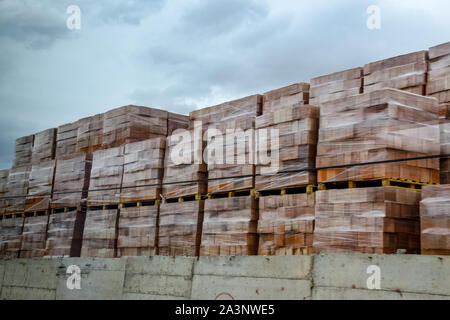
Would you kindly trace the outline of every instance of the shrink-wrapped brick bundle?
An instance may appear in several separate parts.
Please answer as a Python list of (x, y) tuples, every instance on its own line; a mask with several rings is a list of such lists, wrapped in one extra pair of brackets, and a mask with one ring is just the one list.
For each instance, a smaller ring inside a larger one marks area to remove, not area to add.
[(156, 109), (139, 106), (130, 105), (110, 110), (104, 114), (103, 127), (103, 139), (102, 144), (104, 148), (118, 147), (126, 143), (130, 143), (162, 136), (167, 136), (167, 126), (168, 112), (163, 110)]
[(98, 114), (93, 116), (81, 119), (77, 122), (78, 124), (76, 151), (78, 153), (92, 153), (101, 148), (103, 139), (103, 128), (104, 114)]
[(149, 205), (147, 206), (125, 207), (120, 210), (117, 249), (118, 247), (118, 257), (125, 256), (148, 256), (155, 255), (157, 251), (158, 222), (157, 224), (159, 205)]
[(159, 255), (168, 256), (198, 256), (199, 252), (200, 241), (202, 233), (202, 224), (203, 220), (204, 200), (195, 201), (168, 203), (161, 203), (160, 207), (159, 222), (159, 237), (158, 241)]
[(62, 125), (57, 128), (56, 145), (56, 158), (59, 159), (72, 156), (76, 153), (78, 136), (78, 131), (80, 122), (79, 121), (75, 122)]
[(315, 194), (289, 194), (285, 195), (276, 195), (259, 198), (259, 215), (258, 226), (259, 244), (258, 255), (288, 255), (311, 254), (313, 242), (315, 202)]
[(9, 170), (0, 170), (0, 214), (4, 213), (6, 209), (6, 199), (5, 199), (7, 191), (7, 184), (9, 172)]
[[(446, 155), (450, 154), (450, 103), (440, 105), (440, 113), (441, 117), (440, 122), (440, 135), (441, 151), (441, 155)], [(450, 157), (442, 157), (440, 161), (440, 184), (450, 184)]]
[(103, 210), (87, 210), (83, 234), (83, 239), (82, 243), (81, 256), (85, 257), (112, 258), (116, 257), (117, 243), (117, 222), (119, 213), (117, 208), (106, 208)]
[(33, 164), (29, 177), (28, 193), (26, 198), (25, 211), (32, 211), (45, 210), (49, 209), (50, 201), (52, 198), (53, 185), (53, 181), (55, 170), (56, 160), (50, 160), (48, 161), (44, 161), (37, 164)]
[(263, 97), (263, 107), (262, 114), (265, 114), (269, 112), (273, 112), (288, 106), (299, 104), (303, 105), (308, 104), (309, 100), (309, 96), (310, 86), (308, 83), (297, 83), (285, 87), (270, 91), (265, 93)]
[(166, 139), (161, 137), (128, 144), (124, 145), (124, 160), (123, 177), (121, 195), (121, 202), (128, 202), (153, 199), (158, 199), (161, 192), (161, 185), (163, 176), (164, 164), (164, 155)]
[(200, 252), (200, 256), (239, 256), (256, 255), (258, 250), (258, 236), (257, 232), (258, 212), (258, 200), (252, 197), (233, 197), (231, 198), (222, 198), (205, 200), (205, 204), (202, 237)]
[(48, 220), (50, 218), (46, 215), (41, 216), (33, 216), (24, 218), (24, 223), (22, 237), (20, 253), (20, 258), (36, 258), (45, 256)]
[(432, 183), (439, 182), (439, 159), (427, 159), (411, 161), (384, 163), (337, 168), (329, 168), (333, 166), (342, 166), (372, 162), (440, 155), (439, 126), (439, 109), (436, 99), (425, 97), (394, 89), (384, 89), (376, 91), (323, 103), (320, 108), (320, 125), (316, 164), (317, 168), (328, 168), (318, 171), (318, 182), (331, 182), (385, 178), (402, 179)]
[(364, 67), (364, 88), (363, 92), (366, 93), (385, 88), (392, 88), (404, 90), (413, 93), (421, 95), (425, 95), (425, 88), (427, 81), (428, 59), (428, 51), (419, 51), (366, 64)]
[(420, 190), (386, 187), (371, 187), (367, 188), (340, 189), (321, 191), (316, 192), (315, 225), (313, 246), (315, 253), (330, 252), (350, 252), (384, 254), (391, 254), (402, 252), (417, 254), (420, 250), (420, 227), (419, 214)]
[(421, 254), (438, 255), (450, 255), (450, 184), (446, 185), (427, 186), (422, 189), (422, 200), (420, 204), (421, 232)]
[(258, 131), (258, 144), (260, 148), (264, 145), (266, 149), (268, 158), (271, 162), (265, 165), (259, 160), (256, 166), (256, 181), (255, 190), (260, 191), (304, 185), (316, 185), (316, 173), (310, 170), (315, 167), (315, 163), (319, 116), (319, 107), (307, 105), (292, 105), (274, 112), (268, 113), (256, 118), (256, 127)]
[(309, 102), (310, 104), (319, 106), (321, 103), (346, 97), (359, 94), (363, 92), (363, 68), (356, 68), (338, 72), (327, 75), (321, 76), (311, 79), (311, 89)]
[(64, 159), (58, 159), (56, 163), (52, 203), (52, 208), (75, 207), (79, 207), (86, 199), (89, 186), (92, 163), (92, 155), (80, 155), (72, 158)]
[(31, 164), (32, 154), (33, 147), (34, 135), (28, 135), (30, 136), (26, 136), (16, 139), (15, 146), (14, 167), (18, 167), (22, 166), (29, 165)]
[(39, 164), (43, 162), (55, 159), (56, 143), (56, 135), (57, 131), (56, 127), (51, 129), (48, 129), (35, 134), (34, 139), (32, 151), (32, 164)]
[(8, 218), (4, 218), (0, 220), (0, 258), (19, 258), (19, 252), (21, 247), (22, 233), (24, 218), (20, 217)]
[(175, 130), (179, 129), (183, 129), (187, 130), (189, 127), (189, 116), (169, 112), (168, 114), (167, 131), (167, 135), (169, 136), (173, 134)]
[(90, 179), (88, 198), (88, 206), (96, 206), (108, 204), (118, 204), (120, 201), (120, 195), (122, 183), (124, 157), (123, 159), (124, 151), (124, 146), (102, 150), (98, 150), (94, 152)]
[(5, 212), (10, 213), (19, 212), (25, 210), (25, 202), (28, 191), (29, 177), (31, 169), (31, 166), (22, 166), (18, 167), (14, 167), (10, 169), (6, 185), (5, 198)]
[(450, 41), (431, 48), (429, 50), (429, 66), (427, 84), (427, 95), (434, 97), (438, 99), (439, 103), (450, 103)]

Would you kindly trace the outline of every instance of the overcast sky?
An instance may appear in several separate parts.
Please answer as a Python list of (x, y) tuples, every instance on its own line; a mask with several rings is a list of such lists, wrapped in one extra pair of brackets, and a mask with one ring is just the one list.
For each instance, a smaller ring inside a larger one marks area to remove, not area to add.
[[(70, 122), (119, 106), (133, 104), (155, 107), (186, 114), (191, 110), (266, 91), (296, 82), (307, 82), (313, 77), (363, 65), (368, 62), (427, 48), (450, 40), (450, 0), (356, 0), (352, 1), (322, 0), (309, 1), (293, 0), (101, 0), (0, 0), (0, 106), (1, 110), (0, 169), (12, 166), (15, 138)], [(381, 10), (381, 30), (369, 30), (366, 26), (367, 15), (366, 10), (369, 5), (378, 5)], [(66, 13), (68, 5), (78, 5), (81, 10), (81, 30), (69, 30), (65, 23), (70, 14)]]

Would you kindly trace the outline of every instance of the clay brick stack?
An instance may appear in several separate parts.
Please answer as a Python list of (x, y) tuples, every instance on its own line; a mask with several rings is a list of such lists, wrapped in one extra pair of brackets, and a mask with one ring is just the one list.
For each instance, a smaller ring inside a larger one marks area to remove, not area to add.
[(207, 166), (203, 161), (203, 145), (201, 129), (197, 131), (193, 130), (189, 130), (190, 138), (186, 139), (181, 136), (175, 134), (167, 138), (164, 165), (164, 176), (163, 181), (162, 194), (165, 199), (173, 199), (181, 197), (185, 197), (203, 195), (207, 193)]
[(19, 258), (19, 252), (21, 247), (22, 233), (24, 218), (20, 217), (16, 217), (8, 219), (4, 218), (0, 220), (0, 258)]
[(53, 187), (53, 182), (56, 160), (49, 160), (47, 161), (43, 161), (37, 164), (32, 165), (29, 177), (28, 189), (28, 193), (26, 199), (25, 207), (25, 211), (31, 211), (46, 210), (50, 208), (50, 202), (52, 197)]
[(315, 225), (313, 248), (315, 253), (355, 252), (360, 253), (391, 254), (403, 251), (407, 253), (417, 254), (420, 250), (420, 235), (419, 204), (421, 196), (420, 190), (384, 187), (370, 187), (372, 188), (342, 189), (320, 191), (316, 192)]
[(84, 118), (78, 121), (78, 129), (77, 138), (76, 153), (92, 153), (101, 148), (103, 140), (103, 124), (104, 114), (98, 114), (93, 116)]
[[(332, 166), (343, 165), (435, 155), (440, 153), (438, 119), (439, 108), (435, 99), (421, 96), (394, 89), (381, 90), (328, 102), (321, 104), (320, 128), (316, 164), (319, 168)], [(390, 178), (396, 178), (433, 183), (439, 183), (439, 159), (428, 159), (414, 161), (368, 165), (336, 169), (318, 170), (318, 183), (369, 179)]]
[(9, 174), (9, 169), (5, 170), (0, 170), (0, 214), (2, 214), (5, 212), (6, 204), (6, 200), (4, 197), (6, 196), (8, 176)]
[[(304, 185), (316, 185), (316, 173), (311, 171), (305, 171), (276, 174), (281, 171), (291, 171), (315, 168), (315, 163), (317, 140), (317, 136), (319, 117), (319, 107), (307, 105), (286, 106), (286, 107), (277, 111), (267, 113), (261, 116), (256, 118), (256, 127), (258, 131), (259, 138), (258, 143), (267, 147), (269, 160), (270, 158), (272, 162), (264, 166), (259, 161), (256, 167), (256, 184), (255, 189), (259, 191)], [(272, 134), (272, 130), (278, 130), (278, 134), (273, 138), (278, 139), (278, 146), (275, 145), (271, 138)], [(261, 138), (263, 130), (267, 138), (267, 141)], [(278, 165), (274, 163), (278, 157)], [(274, 153), (271, 149), (276, 149)]]
[(311, 79), (311, 90), (309, 104), (319, 106), (321, 103), (359, 94), (363, 92), (363, 68), (356, 68), (338, 72), (318, 77)]
[(364, 66), (364, 93), (372, 92), (384, 88), (393, 88), (408, 91), (415, 94), (424, 95), (426, 86), (428, 65), (427, 55), (428, 51), (420, 51), (370, 63)]
[(164, 167), (164, 155), (166, 139), (162, 137), (128, 144), (124, 145), (124, 164), (123, 171), (122, 188), (120, 196), (122, 202), (128, 202), (155, 199), (159, 199)]
[(81, 257), (115, 258), (117, 254), (117, 222), (119, 213), (117, 208), (109, 209), (108, 208), (101, 210), (87, 210), (85, 223), (84, 227), (82, 247), (81, 252)]
[(205, 204), (202, 237), (200, 252), (200, 256), (237, 256), (256, 255), (258, 251), (258, 236), (257, 232), (258, 212), (258, 201), (252, 197), (234, 197), (228, 198), (211, 199), (205, 200)]
[[(190, 117), (192, 122), (201, 121), (204, 129), (208, 129), (208, 148), (207, 152), (208, 176), (208, 194), (216, 193), (240, 191), (254, 188), (254, 181), (255, 167), (254, 162), (249, 161), (253, 146), (251, 142), (252, 137), (244, 133), (249, 129), (254, 129), (255, 117), (261, 114), (262, 106), (262, 95), (251, 96), (191, 112)], [(226, 139), (227, 130), (233, 130), (237, 135), (232, 139)], [(245, 157), (245, 164), (239, 163), (238, 157)], [(243, 150), (243, 154), (237, 151), (240, 146)], [(245, 177), (231, 179), (234, 176), (243, 176)], [(213, 129), (220, 131), (214, 133)], [(221, 148), (223, 151), (214, 150)]]
[[(450, 103), (440, 105), (440, 114), (441, 118), (440, 123), (440, 133), (441, 151), (441, 155), (450, 154)], [(450, 157), (441, 158), (440, 165), (440, 184), (450, 184)]]
[(34, 139), (32, 151), (32, 164), (39, 164), (43, 162), (55, 159), (56, 143), (56, 135), (57, 129), (53, 128), (52, 129), (48, 129), (35, 134)]
[(263, 107), (262, 114), (265, 114), (269, 112), (273, 112), (282, 109), (287, 106), (290, 106), (296, 104), (306, 105), (309, 101), (309, 97), (310, 85), (307, 83), (297, 83), (285, 87), (270, 91), (265, 93), (263, 97)]
[(25, 166), (31, 164), (32, 153), (33, 145), (34, 135), (28, 135), (30, 136), (26, 136), (16, 139), (15, 146), (15, 150), (14, 165), (12, 166), (16, 167)]
[(24, 220), (20, 253), (20, 258), (34, 258), (46, 256), (45, 254), (48, 221), (49, 217), (46, 215), (42, 216), (38, 216), (26, 217)]
[(258, 255), (288, 255), (311, 254), (312, 252), (315, 212), (315, 194), (288, 194), (286, 195), (278, 195), (263, 197), (259, 199), (259, 219), (258, 224), (259, 244)]
[(111, 110), (104, 114), (103, 127), (103, 135), (102, 142), (103, 148), (111, 148), (120, 146), (124, 144), (163, 136), (167, 136), (167, 126), (168, 112), (163, 110), (156, 109), (138, 106), (129, 105)]
[(118, 250), (117, 256), (149, 256), (157, 254), (158, 219), (159, 207), (158, 205), (145, 206), (125, 207), (120, 209), (118, 236), (117, 246)]
[(450, 42), (442, 44), (429, 49), (429, 60), (430, 58), (429, 66), (427, 86), (427, 95), (437, 98), (440, 104), (450, 103)]
[(70, 156), (76, 153), (78, 136), (79, 122), (70, 123), (59, 126), (57, 130), (56, 143), (56, 151), (55, 158), (59, 159)]
[(187, 116), (170, 112), (168, 112), (167, 133), (168, 137), (169, 136), (173, 134), (175, 130), (179, 129), (183, 129), (187, 130), (189, 127), (189, 116)]
[(31, 166), (26, 166), (15, 167), (11, 168), (8, 175), (8, 179), (6, 185), (5, 198), (5, 212), (8, 213), (23, 212), (25, 208), (25, 199), (28, 193), (29, 176), (31, 170)]
[(437, 255), (450, 255), (450, 185), (425, 186), (422, 190), (422, 200), (420, 204), (421, 230), (421, 242), (422, 254)]
[(177, 255), (184, 256), (199, 256), (200, 242), (202, 234), (202, 224), (203, 220), (204, 200), (199, 201), (193, 201), (174, 203), (161, 203), (159, 217), (159, 237), (158, 241), (159, 255), (168, 256), (173, 256)]

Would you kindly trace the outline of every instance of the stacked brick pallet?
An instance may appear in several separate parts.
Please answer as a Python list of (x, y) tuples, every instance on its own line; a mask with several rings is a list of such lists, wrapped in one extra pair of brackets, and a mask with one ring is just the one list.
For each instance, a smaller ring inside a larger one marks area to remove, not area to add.
[(29, 135), (31, 136), (26, 136), (16, 139), (15, 146), (15, 150), (14, 165), (12, 166), (16, 167), (25, 166), (31, 164), (32, 153), (33, 145), (34, 135)]
[(56, 144), (56, 148), (55, 157), (58, 159), (72, 155), (76, 153), (79, 124), (80, 124), (78, 120), (77, 122), (65, 124), (58, 127), (57, 129)]
[(28, 190), (29, 178), (31, 167), (30, 165), (22, 165), (24, 166), (14, 167), (9, 170), (8, 178), (6, 183), (5, 198), (5, 213), (23, 212), (25, 208), (25, 198), (28, 194)]
[(9, 172), (8, 168), (7, 170), (0, 170), (0, 214), (2, 214), (5, 212), (6, 204), (6, 198), (5, 200), (6, 192), (7, 189), (6, 189), (8, 178)]
[(41, 257), (45, 256), (46, 241), (47, 237), (47, 232), (48, 222), (49, 218), (48, 215), (44, 215), (38, 216), (25, 217), (24, 221), (21, 244), (20, 253), (20, 258), (34, 258)]
[(23, 225), (24, 219), (22, 216), (7, 219), (5, 218), (0, 220), (0, 258), (18, 258), (21, 246)]
[(282, 109), (287, 106), (290, 106), (296, 104), (305, 105), (309, 103), (310, 85), (307, 83), (297, 83), (281, 88), (277, 89), (267, 92), (263, 95), (263, 107), (262, 114), (264, 114)]
[[(450, 154), (450, 103), (440, 105), (440, 113), (441, 117), (440, 124), (440, 133), (441, 151), (441, 155)], [(441, 184), (450, 184), (450, 157), (441, 158), (440, 165), (440, 180)]]
[(356, 68), (338, 72), (331, 74), (318, 77), (311, 79), (311, 89), (310, 104), (319, 106), (322, 103), (359, 94), (363, 92), (363, 68)]
[(450, 185), (445, 185), (424, 187), (422, 191), (422, 200), (420, 204), (421, 230), (421, 240), (422, 254), (441, 255), (450, 255)]
[(104, 114), (99, 114), (81, 119), (77, 122), (78, 124), (77, 140), (76, 149), (76, 153), (92, 153), (101, 148), (103, 140), (103, 124)]
[(364, 66), (364, 93), (372, 92), (384, 88), (393, 88), (408, 91), (415, 94), (424, 95), (426, 86), (428, 65), (427, 57), (428, 51), (420, 51), (370, 63)]
[(46, 255), (51, 256), (79, 256), (81, 249), (81, 245), (85, 216), (85, 211), (83, 205), (85, 203), (90, 180), (90, 174), (92, 163), (92, 155), (82, 155), (64, 159), (57, 159), (54, 183), (54, 187), (51, 206), (53, 210), (52, 214), (50, 215), (47, 233), (46, 250)]
[(200, 253), (201, 256), (229, 256), (256, 255), (258, 250), (258, 236), (257, 232), (258, 210), (258, 200), (252, 197), (233, 197), (229, 198), (209, 199), (205, 201), (205, 205), (202, 235)]
[(316, 198), (314, 242), (314, 249), (315, 253), (330, 252), (350, 252), (384, 254), (391, 254), (403, 251), (403, 252), (417, 254), (420, 250), (420, 236), (419, 203), (421, 195), (419, 190), (412, 190), (399, 188), (381, 187), (372, 187), (370, 188), (342, 189), (320, 191), (316, 192)]

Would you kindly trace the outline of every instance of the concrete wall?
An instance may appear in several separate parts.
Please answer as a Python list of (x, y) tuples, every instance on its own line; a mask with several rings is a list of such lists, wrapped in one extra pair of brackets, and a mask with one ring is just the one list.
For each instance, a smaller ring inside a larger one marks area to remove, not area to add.
[[(312, 255), (308, 256), (265, 257), (203, 257), (199, 259), (184, 257), (150, 257), (107, 259), (69, 258), (47, 259), (24, 259), (0, 261), (0, 299), (58, 299), (62, 300), (85, 299), (201, 299), (209, 300), (218, 299), (275, 299), (299, 300), (310, 299), (450, 299), (450, 257), (397, 255)], [(81, 289), (67, 289), (67, 268), (71, 265), (77, 265), (81, 270)], [(367, 279), (372, 275), (367, 273), (367, 268), (374, 265), (380, 267), (380, 290), (371, 290), (367, 289)]]

